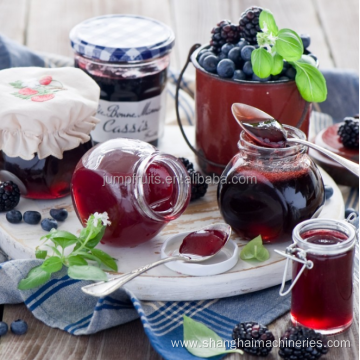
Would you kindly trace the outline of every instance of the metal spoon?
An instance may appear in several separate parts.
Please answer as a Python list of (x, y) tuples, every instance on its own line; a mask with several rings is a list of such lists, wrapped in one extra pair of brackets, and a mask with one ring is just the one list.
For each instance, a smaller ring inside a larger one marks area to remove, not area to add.
[[(234, 117), (241, 127), (247, 134), (250, 137), (258, 144), (268, 147), (284, 147), (286, 143), (302, 144), (316, 150), (332, 159), (359, 177), (359, 165), (334, 153), (308, 141), (296, 138), (288, 138), (286, 131), (278, 121), (268, 114), (254, 107), (240, 103), (234, 103), (232, 106), (232, 112)], [(269, 137), (274, 140), (268, 141)], [(260, 126), (256, 125), (260, 122)]]
[(214, 256), (225, 246), (229, 239), (231, 234), (231, 228), (229, 225), (222, 223), (218, 223), (205, 227), (199, 230), (217, 230), (222, 232), (226, 234), (226, 238), (222, 247), (215, 253), (209, 256), (203, 256), (191, 254), (177, 253), (175, 255), (162, 259), (150, 264), (143, 266), (128, 273), (118, 276), (116, 276), (107, 281), (99, 282), (82, 287), (82, 291), (90, 295), (98, 297), (106, 296), (110, 294), (127, 283), (128, 282), (141, 274), (159, 265), (169, 262), (173, 261), (196, 262), (201, 262), (211, 258)]

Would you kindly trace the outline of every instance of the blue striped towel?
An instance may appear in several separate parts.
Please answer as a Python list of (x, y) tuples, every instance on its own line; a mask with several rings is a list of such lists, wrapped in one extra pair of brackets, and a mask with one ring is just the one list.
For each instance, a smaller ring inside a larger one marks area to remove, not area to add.
[[(225, 340), (231, 340), (232, 330), (236, 323), (244, 321), (255, 321), (267, 325), (290, 309), (290, 296), (280, 297), (278, 286), (252, 293), (228, 298), (197, 301), (163, 302), (159, 301), (140, 301), (131, 292), (121, 289), (111, 295), (99, 299), (86, 295), (81, 291), (81, 287), (91, 282), (73, 280), (66, 275), (66, 269), (54, 274), (49, 282), (38, 288), (26, 291), (17, 290), (17, 283), (25, 277), (31, 268), (40, 264), (42, 260), (15, 260), (3, 262), (6, 256), (0, 250), (0, 304), (24, 303), (35, 316), (49, 326), (61, 329), (75, 335), (86, 335), (126, 323), (140, 317), (147, 335), (156, 351), (166, 360), (192, 360), (198, 358), (190, 354), (181, 344), (183, 336), (182, 318), (184, 314), (207, 325)], [(25, 66), (20, 56), (24, 50), (29, 65), (43, 66), (37, 62), (39, 58), (47, 67), (72, 66), (72, 59), (44, 54), (34, 54), (0, 36), (0, 70), (7, 66)], [(180, 96), (181, 117), (190, 124), (194, 124), (194, 103), (193, 96), (194, 80), (186, 77), (183, 82), (183, 90)], [(358, 190), (343, 187), (343, 193), (348, 207), (358, 208)], [(333, 120), (327, 116), (315, 114), (319, 118), (312, 122), (314, 133), (331, 124)], [(169, 71), (168, 97), (173, 98), (175, 89), (176, 73)], [(175, 121), (173, 102), (170, 98), (167, 104), (171, 104), (167, 118), (168, 124)], [(14, 46), (15, 50), (1, 51), (2, 46)], [(220, 355), (212, 359), (221, 359)]]

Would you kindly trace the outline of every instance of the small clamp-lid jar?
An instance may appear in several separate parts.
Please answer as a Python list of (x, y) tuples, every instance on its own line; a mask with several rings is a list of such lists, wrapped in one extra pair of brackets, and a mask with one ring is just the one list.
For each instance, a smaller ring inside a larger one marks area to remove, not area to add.
[(166, 25), (154, 19), (133, 15), (107, 15), (86, 20), (73, 28), (70, 33), (71, 44), (75, 54), (75, 66), (81, 69), (94, 79), (101, 88), (99, 108), (97, 117), (102, 120), (91, 134), (93, 139), (97, 143), (120, 137), (142, 140), (156, 146), (158, 141), (162, 134), (165, 120), (165, 109), (167, 70), (170, 60), (170, 52), (174, 44), (175, 38), (173, 31)]
[(22, 196), (34, 199), (55, 199), (69, 195), (72, 174), (78, 161), (93, 144), (89, 134), (98, 122), (95, 116), (98, 104), (99, 88), (95, 82), (83, 72), (78, 69), (64, 67), (54, 69), (34, 67), (4, 69), (0, 73), (0, 181), (11, 180), (18, 184)]
[[(279, 294), (283, 296), (291, 292), (291, 319), (294, 324), (310, 328), (325, 334), (334, 334), (345, 330), (351, 325), (353, 318), (353, 263), (355, 250), (356, 234), (354, 226), (347, 222), (333, 219), (311, 219), (298, 224), (293, 230), (293, 244), (288, 247), (285, 253), (277, 252), (287, 257), (283, 283)], [(292, 259), (292, 284), (284, 293), (285, 280), (288, 264)]]

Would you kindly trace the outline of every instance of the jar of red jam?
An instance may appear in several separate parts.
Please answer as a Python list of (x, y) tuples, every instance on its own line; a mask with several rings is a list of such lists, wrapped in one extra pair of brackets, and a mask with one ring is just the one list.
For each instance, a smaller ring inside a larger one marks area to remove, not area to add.
[(156, 146), (159, 138), (162, 134), (165, 118), (165, 109), (167, 70), (170, 60), (170, 52), (175, 40), (173, 31), (164, 24), (154, 19), (133, 15), (107, 15), (86, 20), (73, 28), (70, 33), (71, 44), (75, 53), (75, 66), (81, 69), (94, 79), (101, 88), (99, 108), (97, 116), (101, 121), (91, 135), (96, 143), (119, 137), (143, 140)]
[(98, 106), (99, 88), (95, 82), (81, 70), (73, 68), (51, 68), (25, 67), (7, 69), (0, 71), (0, 181), (11, 180), (18, 184), (22, 196), (33, 199), (57, 199), (70, 194), (70, 184), (72, 175), (77, 163), (81, 158), (92, 146), (90, 132), (99, 121), (94, 117)]
[[(301, 145), (293, 145), (283, 148), (268, 148), (257, 145), (242, 131), (238, 145), (239, 153), (233, 157), (223, 172), (218, 188), (218, 204), (223, 218), (242, 239), (250, 240), (261, 234), (263, 242), (270, 243), (291, 240), (292, 229), (302, 221), (318, 215), (325, 201), (322, 177), (316, 165), (307, 154), (307, 148)], [(305, 138), (305, 134), (300, 130), (288, 125), (284, 125), (289, 137)]]
[(90, 214), (107, 212), (111, 223), (106, 229), (102, 242), (110, 245), (132, 247), (152, 239), (169, 222), (179, 217), (185, 210), (190, 200), (191, 190), (190, 182), (185, 168), (177, 158), (160, 152), (150, 144), (137, 140), (118, 138), (99, 144), (87, 152), (76, 166), (72, 180), (71, 189), (74, 207), (81, 222), (84, 225)]
[(312, 219), (298, 224), (293, 231), (293, 244), (287, 248), (286, 253), (279, 252), (287, 257), (285, 273), (286, 273), (289, 260), (293, 260), (292, 271), (292, 286), (284, 293), (284, 281), (279, 295), (285, 295), (291, 291), (291, 319), (294, 324), (304, 326), (326, 334), (333, 334), (343, 331), (351, 325), (353, 318), (353, 265), (356, 237), (355, 228), (348, 222), (331, 219)]

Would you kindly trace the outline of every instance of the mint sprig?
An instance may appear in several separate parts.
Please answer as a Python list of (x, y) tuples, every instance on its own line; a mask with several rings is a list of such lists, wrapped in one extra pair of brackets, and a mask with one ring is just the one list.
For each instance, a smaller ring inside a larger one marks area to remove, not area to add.
[(243, 351), (239, 349), (226, 349), (225, 341), (212, 330), (205, 325), (201, 323), (194, 320), (184, 314), (183, 319), (183, 328), (184, 344), (186, 348), (189, 352), (195, 356), (203, 358), (208, 358), (219, 355), (231, 353), (236, 353), (243, 354)]
[[(322, 102), (326, 100), (327, 94), (327, 90), (325, 78), (317, 68), (314, 60), (310, 57), (303, 54), (304, 50), (302, 40), (296, 32), (290, 29), (281, 29), (279, 30), (273, 15), (270, 11), (263, 9), (259, 18), (259, 25), (262, 30), (257, 36), (257, 40), (259, 47), (252, 52), (251, 61), (254, 73), (261, 78), (265, 78), (271, 75), (277, 75), (282, 71), (283, 65), (283, 60), (289, 62), (295, 69), (297, 73), (295, 79), (296, 84), (301, 95), (307, 102)], [(269, 55), (273, 57), (270, 64), (270, 59)]]
[(268, 260), (270, 256), (269, 252), (265, 247), (263, 244), (261, 235), (259, 235), (245, 245), (240, 254), (240, 258), (243, 260), (256, 260), (262, 262)]
[[(68, 269), (68, 276), (72, 279), (102, 281), (107, 280), (107, 275), (100, 267), (106, 268), (115, 271), (118, 269), (116, 261), (110, 255), (103, 251), (95, 248), (99, 243), (103, 236), (107, 225), (111, 224), (106, 212), (102, 214), (96, 213), (91, 215), (87, 221), (87, 226), (81, 230), (79, 237), (67, 231), (53, 229), (46, 235), (40, 239), (46, 239), (42, 245), (52, 250), (52, 255), (48, 257), (48, 251), (42, 249), (36, 248), (35, 255), (37, 259), (45, 259), (42, 264), (31, 269), (26, 278), (21, 280), (18, 285), (18, 289), (23, 290), (31, 289), (39, 286), (47, 282), (50, 278), (51, 274), (60, 271), (65, 265)], [(73, 245), (73, 250), (67, 255), (65, 255), (65, 249)], [(52, 241), (51, 245), (47, 242)]]

